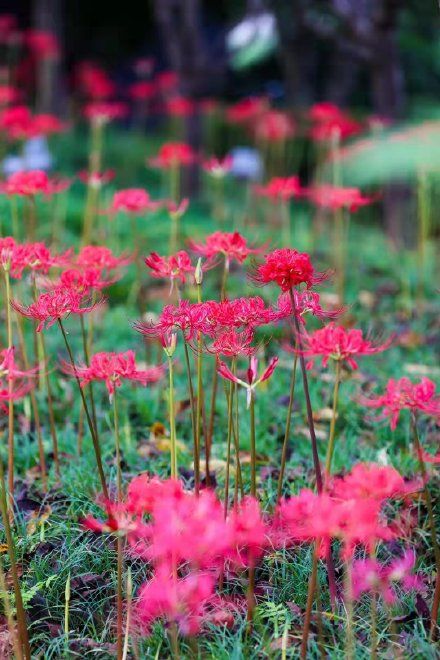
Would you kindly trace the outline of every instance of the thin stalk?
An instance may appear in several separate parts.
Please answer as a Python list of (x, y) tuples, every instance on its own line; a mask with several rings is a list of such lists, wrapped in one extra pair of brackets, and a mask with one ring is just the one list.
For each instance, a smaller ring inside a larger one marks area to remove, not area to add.
[[(40, 467), (44, 490), (46, 487), (45, 483), (46, 475), (46, 467), (44, 457), (44, 448), (42, 435), (40, 415), (34, 388), (29, 391), (32, 409), (32, 411), (37, 437), (40, 459)], [(16, 312), (16, 318), (19, 342), (25, 370), (29, 370), (30, 366), (25, 343), (22, 326), (22, 317)], [(60, 476), (59, 461), (55, 462), (56, 475), (58, 479)], [(54, 460), (55, 458), (55, 444), (54, 446)], [(43, 463), (41, 460), (43, 457)]]
[(288, 408), (286, 420), (286, 424), (283, 444), (281, 462), (277, 493), (277, 501), (281, 498), (284, 476), (287, 456), (288, 443), (290, 435), (293, 405), (294, 400), (296, 376), (298, 353), (295, 353), (294, 362), (291, 377)]
[(310, 397), (308, 383), (307, 373), (303, 351), (302, 343), (299, 324), (297, 315), (296, 303), (292, 287), (290, 290), (290, 297), (293, 311), (294, 321), (296, 332), (298, 352), (299, 354), (302, 373), (304, 393), (306, 400), (307, 416), (312, 448), (312, 453), (315, 471), (316, 483), (318, 493), (322, 493), (323, 487), (322, 476), (320, 463), (314, 426), (313, 414)]
[(339, 389), (341, 374), (341, 360), (337, 360), (336, 363), (334, 388), (333, 393), (332, 416), (330, 425), (328, 446), (327, 451), (325, 470), (326, 474), (330, 475), (332, 459), (334, 451), (335, 439), (335, 433), (338, 403)]
[(132, 610), (132, 603), (133, 589), (131, 568), (129, 566), (127, 570), (126, 585), (126, 620), (124, 642), (122, 660), (127, 660), (129, 648), (130, 630), (131, 626)]
[(252, 391), (251, 396), (249, 409), (250, 413), (250, 437), (251, 459), (251, 496), (256, 498), (256, 448), (255, 425), (255, 404), (254, 395)]
[(173, 361), (171, 356), (168, 356), (169, 376), (169, 409), (170, 431), (170, 442), (171, 464), (171, 478), (177, 478), (177, 462), (176, 439), (175, 411), (174, 394), (174, 384)]
[(218, 374), (217, 370), (218, 360), (218, 356), (216, 356), (214, 362), (214, 370), (212, 380), (212, 387), (208, 431), (205, 441), (205, 457), (206, 479), (206, 484), (209, 488), (210, 478), (210, 471), (209, 467), (212, 441), (214, 426), (214, 422), (218, 384)]
[[(123, 635), (123, 596), (122, 591), (123, 569), (123, 537), (118, 534), (117, 539), (117, 591), (116, 595), (117, 613), (117, 656), (118, 660), (122, 660), (124, 636)], [(113, 407), (114, 435), (115, 440), (117, 481), (117, 500), (119, 504), (122, 502), (122, 480), (121, 465), (119, 421), (116, 390), (112, 393)]]
[(34, 196), (29, 196), (29, 201), (28, 205), (29, 213), (29, 225), (28, 229), (29, 233), (29, 240), (33, 243), (36, 239), (37, 216), (36, 211), (36, 201)]
[(428, 518), (433, 549), (434, 553), (436, 569), (436, 583), (435, 590), (431, 612), (431, 621), (430, 638), (434, 641), (437, 635), (437, 624), (440, 600), (440, 547), (438, 542), (432, 500), (428, 485), (428, 477), (425, 463), (423, 457), (423, 451), (421, 445), (417, 427), (417, 419), (414, 413), (411, 416), (411, 423), (413, 435), (419, 462), (419, 466), (424, 486), (424, 493), (425, 501), (428, 513)]
[(192, 381), (191, 368), (190, 364), (188, 346), (184, 336), (183, 337), (185, 360), (190, 398), (191, 414), (191, 421), (192, 425), (193, 437), (194, 439), (195, 429), (195, 401), (194, 390)]
[(354, 607), (354, 602), (352, 588), (352, 558), (348, 558), (345, 569), (345, 587), (344, 591), (345, 595), (345, 600), (347, 615), (346, 635), (345, 644), (345, 658), (348, 660), (353, 660), (355, 656), (355, 642), (353, 625)]
[(280, 205), (281, 222), (282, 226), (283, 244), (288, 247), (291, 243), (291, 230), (290, 219), (289, 204), (287, 200), (281, 200)]
[(65, 646), (65, 651), (66, 657), (69, 657), (69, 640), (70, 624), (69, 620), (70, 614), (70, 604), (71, 590), (70, 586), (71, 580), (71, 576), (70, 571), (66, 580), (65, 591), (65, 599), (64, 622)]
[(17, 200), (13, 194), (10, 198), (11, 211), (12, 223), (12, 234), (17, 242), (20, 238), (18, 217)]
[(313, 549), (312, 566), (312, 570), (308, 585), (308, 590), (306, 608), (305, 612), (303, 630), (300, 654), (301, 660), (305, 660), (307, 656), (307, 650), (310, 627), (312, 608), (315, 596), (317, 581), (318, 557), (318, 546), (319, 542), (318, 538), (315, 542)]
[(96, 435), (88, 407), (76, 368), (73, 356), (62, 321), (58, 318), (58, 324), (62, 333), (67, 352), (68, 352), (70, 363), (74, 372), (78, 388), (81, 398), (93, 444), (99, 475), (104, 496), (107, 500), (109, 496), (102, 464), (101, 453), (99, 443)]
[[(226, 520), (228, 509), (229, 492), (230, 470), (231, 446), (233, 419), (233, 404), (234, 382), (229, 380), (229, 390), (227, 396), (228, 419), (227, 430), (227, 460), (226, 465), (225, 488), (224, 511), (224, 515)], [(232, 373), (235, 373), (235, 357), (232, 362)], [(225, 391), (226, 393), (226, 386)]]
[[(200, 455), (201, 435), (202, 401), (202, 389), (203, 385), (202, 380), (202, 336), (201, 332), (198, 332), (197, 345), (197, 397), (196, 420), (195, 446), (194, 450), (197, 457), (197, 461), (194, 466), (195, 486), (195, 491), (198, 495), (200, 486)], [(197, 285), (198, 298), (198, 302), (201, 302), (201, 286)]]
[(247, 605), (247, 634), (251, 636), (253, 629), (253, 625), (254, 613), (256, 604), (255, 595), (255, 567), (253, 563), (251, 563), (248, 570), (248, 585), (246, 597)]
[(226, 293), (227, 281), (229, 272), (230, 264), (228, 256), (225, 256), (224, 266), (222, 274), (221, 286), (220, 293), (220, 297), (221, 301), (224, 301), (226, 297)]
[(19, 639), (22, 650), (23, 656), (26, 660), (30, 660), (31, 656), (25, 612), (21, 592), (17, 568), (15, 546), (11, 530), (6, 492), (6, 487), (3, 464), (0, 459), (0, 506), (9, 558), (11, 567), (10, 569), (14, 590), (17, 621)]
[[(12, 504), (14, 489), (14, 440), (14, 412), (13, 389), (13, 379), (8, 377), (8, 484), (9, 494)], [(12, 319), (10, 303), (11, 298), (9, 265), (7, 268), (4, 268), (5, 293), (5, 308), (7, 323), (7, 346), (9, 350), (13, 347)]]
[[(84, 357), (85, 362), (88, 367), (90, 364), (90, 354), (88, 340), (85, 328), (84, 317), (80, 314), (80, 321), (82, 337)], [(99, 442), (99, 437), (97, 421), (96, 410), (94, 398), (93, 384), (91, 381), (88, 386), (89, 390), (91, 409), (92, 417), (94, 425), (96, 435)]]
[[(44, 335), (45, 334), (41, 333), (41, 343), (43, 359), (45, 364), (44, 372), (47, 394), (50, 431), (52, 439), (55, 470), (57, 478), (60, 478), (60, 470), (59, 457), (58, 442), (56, 426), (53, 405), (53, 397), (48, 366), (47, 354)], [(42, 444), (39, 448), (40, 452), (40, 463), (43, 461), (45, 472), (44, 450)]]
[(238, 487), (240, 487), (240, 494), (242, 499), (244, 496), (244, 492), (242, 474), (239, 450), (239, 406), (238, 387), (236, 383), (234, 387), (235, 411), (233, 429), (233, 435), (235, 448), (237, 472), (237, 477), (235, 481), (234, 492), (234, 505), (236, 506), (238, 502)]
[(18, 660), (22, 660), (23, 656), (22, 650), (16, 628), (9, 597), (3, 565), (3, 562), (0, 556), (0, 591), (3, 603), (4, 612), (7, 620), (9, 633), (12, 640), (14, 652), (14, 657)]

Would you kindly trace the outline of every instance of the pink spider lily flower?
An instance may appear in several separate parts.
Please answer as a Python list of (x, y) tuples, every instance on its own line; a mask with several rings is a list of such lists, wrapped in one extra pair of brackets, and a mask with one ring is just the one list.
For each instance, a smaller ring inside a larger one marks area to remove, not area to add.
[(360, 133), (364, 129), (362, 125), (351, 117), (337, 106), (329, 102), (322, 102), (312, 106), (309, 112), (309, 117), (312, 123), (309, 135), (313, 141), (320, 142), (330, 142), (336, 134), (342, 140), (346, 139)]
[(28, 269), (34, 274), (38, 273), (46, 276), (52, 268), (65, 266), (70, 262), (72, 254), (72, 250), (68, 250), (64, 253), (59, 255), (52, 254), (49, 248), (43, 242), (29, 243), (17, 244), (11, 262), (11, 276), (15, 278), (21, 278), (24, 270)]
[(37, 372), (39, 367), (24, 371), (17, 368), (15, 361), (15, 347), (0, 350), (0, 378), (5, 378), (9, 380), (14, 380), (18, 378), (32, 378)]
[(353, 562), (352, 577), (352, 586), (353, 596), (356, 600), (364, 593), (369, 593), (381, 596), (387, 605), (393, 605), (398, 600), (398, 596), (395, 590), (397, 583), (403, 591), (407, 592), (415, 590), (420, 590), (423, 586), (423, 582), (418, 576), (413, 574), (416, 559), (414, 551), (406, 550), (403, 556), (392, 561), (385, 565), (374, 559), (366, 559), (356, 560)]
[(165, 337), (170, 335), (179, 331), (183, 333), (186, 341), (191, 341), (199, 332), (208, 333), (210, 329), (208, 321), (209, 307), (204, 303), (191, 303), (186, 300), (180, 300), (177, 306), (171, 305), (165, 305), (158, 320), (145, 321), (141, 321), (134, 324), (135, 329), (142, 334), (152, 337)]
[(278, 357), (273, 357), (266, 368), (261, 375), (257, 378), (258, 362), (257, 357), (253, 356), (250, 359), (250, 364), (247, 373), (247, 382), (246, 382), (234, 375), (227, 365), (223, 362), (219, 361), (217, 369), (220, 376), (237, 384), (246, 389), (247, 397), (247, 407), (249, 407), (256, 388), (263, 382), (269, 379), (274, 372), (278, 362)]
[(156, 157), (150, 158), (148, 162), (150, 166), (165, 170), (190, 165), (194, 163), (196, 159), (196, 155), (192, 148), (188, 144), (179, 142), (167, 142), (162, 145)]
[(211, 157), (202, 162), (202, 166), (203, 170), (209, 175), (215, 179), (221, 179), (227, 176), (232, 169), (233, 161), (232, 157), (226, 156), (223, 158)]
[(141, 188), (131, 188), (129, 189), (121, 190), (115, 193), (110, 207), (108, 210), (109, 213), (114, 213), (123, 212), (129, 214), (138, 215), (149, 212), (153, 212), (159, 209), (161, 205), (161, 202), (154, 202), (147, 191)]
[(327, 485), (328, 489), (332, 496), (338, 499), (376, 499), (380, 501), (392, 498), (402, 498), (421, 489), (422, 485), (419, 481), (415, 481), (406, 482), (397, 470), (391, 466), (385, 466), (372, 463), (359, 463), (353, 467), (348, 474), (342, 477), (337, 477)]
[(296, 176), (292, 176), (290, 177), (274, 177), (265, 185), (255, 186), (255, 192), (260, 196), (268, 198), (273, 203), (277, 203), (281, 201), (285, 202), (295, 197), (299, 197), (304, 193), (298, 177)]
[(358, 188), (337, 187), (330, 184), (321, 184), (312, 187), (306, 192), (307, 196), (316, 206), (334, 211), (343, 208), (347, 208), (351, 213), (356, 211), (363, 206), (373, 203), (374, 197), (363, 196)]
[(32, 115), (30, 109), (26, 106), (20, 105), (16, 105), (4, 110), (0, 115), (0, 130), (5, 133), (7, 138), (12, 141), (17, 140), (25, 140), (33, 136), (34, 128)]
[(115, 176), (115, 172), (113, 169), (109, 169), (101, 172), (90, 172), (85, 170), (81, 170), (78, 174), (78, 178), (85, 184), (98, 190), (105, 184), (113, 180)]
[(48, 136), (61, 133), (65, 131), (67, 127), (66, 123), (62, 122), (57, 116), (49, 113), (44, 113), (35, 115), (33, 119), (33, 128), (36, 135), (41, 135)]
[(145, 264), (150, 270), (150, 275), (154, 278), (169, 279), (171, 284), (171, 292), (174, 283), (177, 279), (181, 284), (185, 284), (188, 274), (194, 275), (195, 270), (195, 266), (191, 263), (191, 259), (188, 253), (184, 250), (180, 250), (175, 254), (168, 257), (162, 256), (153, 251), (145, 260)]
[(82, 248), (73, 263), (79, 268), (90, 268), (99, 269), (102, 271), (111, 271), (131, 263), (133, 257), (123, 254), (118, 257), (114, 255), (110, 249), (104, 246), (87, 245)]
[(128, 113), (128, 107), (124, 103), (113, 101), (95, 101), (86, 105), (83, 111), (84, 117), (93, 124), (98, 125), (104, 125), (114, 120), (124, 118)]
[(268, 546), (269, 540), (268, 535), (269, 529), (263, 518), (258, 501), (252, 497), (246, 497), (241, 501), (237, 507), (233, 508), (229, 515), (228, 522), (232, 529), (233, 538), (232, 541), (232, 551), (231, 558), (233, 562), (240, 566), (250, 567), (254, 567), (265, 551)]
[(262, 286), (274, 282), (285, 292), (290, 291), (293, 287), (305, 284), (307, 289), (322, 281), (326, 277), (326, 273), (317, 273), (312, 264), (309, 254), (305, 253), (301, 253), (294, 249), (288, 248), (280, 248), (273, 251), (265, 255), (263, 263), (256, 266), (250, 274), (250, 279), (257, 285)]
[(166, 207), (169, 214), (171, 218), (180, 219), (187, 211), (189, 207), (189, 198), (184, 198), (178, 203), (172, 200), (168, 200), (166, 203)]
[(0, 406), (3, 411), (7, 412), (7, 406), (4, 404), (23, 398), (34, 386), (31, 379), (36, 375), (38, 368), (36, 368), (24, 371), (18, 368), (15, 362), (15, 347), (0, 350)]
[(321, 305), (320, 300), (320, 295), (316, 292), (312, 291), (308, 289), (301, 291), (294, 289), (293, 294), (295, 302), (295, 310), (293, 307), (290, 295), (286, 293), (282, 293), (278, 298), (277, 302), (274, 308), (275, 314), (278, 314), (278, 319), (290, 318), (295, 313), (299, 321), (305, 325), (305, 317), (308, 313), (320, 320), (330, 320), (338, 318), (345, 311), (345, 307), (339, 307), (333, 310), (324, 310)]
[(165, 110), (168, 115), (176, 117), (187, 117), (193, 114), (195, 107), (194, 102), (190, 99), (182, 96), (176, 95), (166, 101), (165, 106)]
[(206, 607), (214, 592), (215, 581), (212, 575), (205, 573), (192, 572), (184, 577), (173, 577), (171, 569), (164, 566), (157, 570), (152, 579), (141, 586), (135, 607), (135, 619), (143, 632), (150, 635), (152, 623), (158, 619), (164, 619), (168, 622), (176, 624), (180, 633), (186, 636), (193, 636), (199, 633), (204, 620)]
[(440, 398), (436, 393), (436, 388), (434, 383), (429, 379), (424, 377), (417, 383), (412, 383), (410, 379), (405, 376), (397, 380), (391, 379), (387, 382), (385, 393), (373, 398), (362, 397), (361, 403), (366, 406), (377, 409), (383, 409), (380, 415), (379, 419), (389, 418), (391, 429), (395, 431), (400, 414), (402, 410), (408, 410), (413, 413), (420, 412), (438, 419), (440, 418)]
[[(304, 343), (303, 355), (313, 358), (317, 357), (321, 357), (323, 366), (326, 368), (330, 359), (346, 363), (353, 369), (358, 369), (358, 364), (355, 358), (361, 356), (375, 354), (386, 350), (392, 342), (392, 338), (380, 345), (375, 345), (370, 341), (364, 338), (361, 330), (357, 329), (347, 329), (332, 322), (312, 333), (303, 332), (302, 336)], [(307, 368), (313, 367), (313, 359), (307, 363)]]
[(27, 306), (17, 301), (12, 300), (11, 305), (17, 312), (26, 317), (38, 321), (36, 329), (39, 333), (44, 327), (48, 328), (55, 324), (58, 320), (62, 320), (71, 314), (83, 315), (92, 311), (98, 303), (88, 304), (83, 295), (69, 288), (59, 288), (50, 292), (41, 294), (35, 302)]
[(40, 194), (50, 194), (51, 189), (49, 177), (47, 175), (43, 170), (32, 170), (28, 171), (20, 171), (10, 175), (1, 189), (8, 195), (14, 195), (26, 197), (33, 197)]
[(421, 450), (421, 456), (422, 460), (426, 463), (429, 463), (435, 465), (440, 465), (440, 452), (434, 455), (425, 451)]
[(53, 290), (59, 288), (70, 288), (81, 294), (85, 294), (94, 291), (100, 291), (110, 286), (118, 281), (119, 277), (115, 275), (109, 279), (102, 279), (102, 270), (98, 268), (76, 269), (72, 268), (62, 272), (59, 279), (53, 282), (49, 280), (40, 281), (40, 283), (46, 290)]
[(241, 355), (250, 357), (258, 348), (252, 344), (254, 337), (252, 330), (246, 329), (240, 332), (235, 329), (227, 329), (220, 332), (216, 335), (212, 344), (208, 347), (208, 351), (218, 356), (222, 356), (232, 358), (236, 358)]
[(240, 328), (249, 330), (253, 330), (257, 327), (271, 323), (279, 319), (277, 313), (271, 307), (267, 307), (263, 299), (258, 296), (252, 296), (220, 301), (206, 301), (206, 305), (209, 311), (208, 320), (210, 327), (207, 333), (213, 336), (227, 329)]
[(266, 98), (260, 97), (251, 97), (249, 98), (242, 99), (227, 109), (226, 116), (227, 121), (233, 124), (245, 124), (254, 120), (265, 111), (268, 109), (268, 103)]
[(57, 58), (60, 53), (60, 44), (56, 35), (52, 32), (48, 30), (36, 29), (30, 29), (26, 31), (25, 36), (26, 44), (36, 58), (43, 60), (52, 60)]
[(229, 233), (217, 231), (206, 237), (205, 243), (198, 243), (194, 241), (190, 241), (190, 247), (195, 253), (208, 258), (212, 258), (219, 255), (223, 255), (229, 264), (232, 259), (242, 264), (250, 255), (261, 253), (265, 247), (257, 248), (248, 247), (247, 240), (238, 232)]
[(299, 495), (280, 502), (276, 514), (276, 536), (279, 542), (287, 545), (303, 541), (311, 542), (319, 540), (321, 545), (319, 549), (321, 556), (325, 556), (330, 544), (333, 539), (339, 539), (342, 543), (342, 554), (345, 559), (352, 556), (356, 547), (360, 545), (372, 551), (379, 540), (391, 540), (394, 534), (391, 528), (382, 522), (381, 509), (381, 502), (375, 499), (359, 499), (339, 500), (326, 493), (317, 494), (305, 488)]
[(117, 388), (121, 386), (123, 380), (128, 380), (139, 383), (144, 386), (148, 384), (156, 382), (164, 376), (164, 368), (161, 366), (154, 366), (144, 369), (140, 369), (136, 364), (134, 351), (130, 350), (121, 353), (111, 352), (100, 352), (95, 354), (91, 357), (89, 366), (82, 364), (73, 366), (63, 362), (62, 367), (64, 372), (70, 375), (77, 375), (80, 379), (82, 388), (92, 381), (103, 381), (111, 398)]
[(257, 139), (270, 143), (276, 143), (283, 142), (292, 137), (295, 132), (295, 123), (291, 117), (286, 113), (278, 110), (268, 110), (256, 118), (253, 131)]

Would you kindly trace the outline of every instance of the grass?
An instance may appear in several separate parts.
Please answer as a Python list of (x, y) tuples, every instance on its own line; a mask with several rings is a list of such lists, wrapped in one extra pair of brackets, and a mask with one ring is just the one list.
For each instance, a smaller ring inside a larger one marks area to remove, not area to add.
[[(82, 455), (77, 455), (78, 398), (73, 379), (67, 380), (56, 371), (59, 356), (66, 357), (57, 326), (45, 332), (53, 378), (55, 412), (62, 462), (61, 483), (56, 483), (51, 457), (51, 440), (48, 427), (43, 427), (45, 449), (50, 467), (50, 490), (44, 497), (34, 479), (37, 454), (36, 440), (25, 424), (30, 415), (27, 401), (19, 405), (16, 441), (16, 525), (14, 530), (34, 657), (113, 657), (116, 566), (113, 543), (83, 530), (80, 519), (90, 512), (99, 517), (101, 510), (94, 500), (100, 485), (89, 435), (85, 433)], [(348, 318), (374, 336), (396, 334), (398, 339), (386, 353), (363, 358), (359, 372), (344, 377), (341, 387), (334, 472), (344, 471), (358, 461), (388, 462), (410, 478), (418, 469), (411, 447), (407, 419), (403, 419), (395, 432), (371, 420), (357, 399), (362, 388), (381, 388), (388, 378), (417, 373), (438, 379), (439, 371), (433, 349), (438, 324), (433, 279), (428, 278), (423, 304), (416, 302), (417, 270), (414, 254), (389, 250), (372, 208), (352, 220), (348, 253)], [(281, 657), (283, 642), (286, 657), (297, 658), (311, 563), (310, 548), (299, 547), (292, 551), (273, 550), (257, 571), (258, 603), (253, 637), (245, 635), (245, 612), (238, 615), (235, 627), (211, 629), (198, 642), (198, 657), (221, 659)], [(138, 388), (123, 386), (118, 397), (121, 420), (124, 483), (143, 470), (167, 476), (170, 455), (154, 447), (149, 434), (154, 422), (168, 423), (166, 387)], [(256, 399), (257, 441), (263, 509), (270, 510), (275, 502), (292, 356), (280, 351), (280, 367), (266, 388), (259, 391)], [(97, 326), (94, 350), (122, 351), (134, 347), (142, 360), (145, 351), (141, 338), (130, 326), (144, 311), (158, 311), (167, 300), (167, 287), (150, 281), (145, 269), (142, 280), (142, 309), (126, 304), (138, 273), (132, 264), (110, 291), (103, 315)], [(118, 177), (103, 197), (114, 188), (137, 184), (161, 194), (160, 178), (143, 166), (144, 156), (153, 154), (158, 144), (135, 135), (114, 133), (106, 143), (106, 165), (117, 167)], [(294, 493), (310, 484), (313, 473), (302, 389), (297, 387), (285, 492)], [(405, 658), (436, 658), (436, 649), (430, 643), (414, 596), (404, 596), (393, 614), (406, 617), (398, 622), (405, 641)], [(333, 371), (316, 366), (310, 373), (310, 390), (316, 421), (321, 460), (325, 457), (328, 420), (322, 411), (332, 405)], [(292, 208), (293, 244), (299, 249), (313, 249), (318, 268), (331, 266), (330, 218), (318, 245), (310, 245), (310, 210), (300, 203)], [(258, 205), (250, 222), (243, 228), (244, 187), (230, 184), (229, 215), (251, 240), (259, 243), (271, 239), (275, 248), (278, 237), (264, 221), (264, 205)], [(111, 412), (104, 386), (95, 387), (103, 459), (109, 483), (116, 483)], [(117, 252), (134, 249), (130, 226), (122, 216), (111, 221), (104, 215), (98, 218), (95, 233)], [(61, 245), (77, 247), (83, 207), (84, 188), (75, 182), (69, 197)], [(182, 222), (182, 238), (201, 237), (216, 229), (205, 197), (193, 204)], [(142, 249), (166, 254), (169, 228), (166, 216), (137, 221), (145, 242)], [(70, 174), (84, 166), (87, 146), (84, 136), (59, 139), (60, 170)], [(336, 616), (324, 616), (325, 653), (328, 658), (341, 658), (344, 651), (344, 611), (342, 605)], [(212, 455), (213, 460), (224, 461), (226, 453), (226, 402), (220, 382)], [(156, 625), (150, 638), (140, 641), (139, 649), (141, 658), (170, 657), (169, 641), (163, 626)], [(369, 609), (362, 599), (356, 607), (356, 658), (369, 658)], [(178, 464), (191, 479), (190, 414), (188, 406), (177, 417), (177, 436), (183, 443)], [(427, 527), (418, 528), (410, 541), (417, 548), (418, 570), (428, 575), (433, 571), (433, 558)], [(227, 288), (230, 296), (260, 293), (269, 300), (274, 300), (275, 291), (254, 291), (241, 269), (232, 273)], [(391, 636), (387, 611), (379, 604), (379, 657), (389, 657)], [(176, 398), (180, 403), (188, 398), (182, 346), (178, 347)], [(76, 357), (81, 355), (79, 319), (71, 317), (66, 324)], [(65, 586), (70, 575), (71, 583), (69, 651), (64, 634)], [(423, 447), (436, 449), (435, 425), (424, 419), (421, 429)], [(129, 558), (135, 588), (149, 576), (146, 564)], [(204, 298), (217, 296), (217, 272), (208, 272), (203, 289)], [(40, 205), (41, 237), (50, 237), (50, 206)], [(242, 414), (240, 434), (242, 451), (249, 452), (249, 416)], [(316, 620), (312, 622), (309, 658), (320, 657)], [(14, 282), (14, 297), (29, 299), (26, 282)], [(204, 382), (209, 391), (213, 363), (205, 359)], [(322, 599), (327, 599), (325, 570), (319, 571)], [(37, 394), (43, 420), (48, 420), (44, 394)], [(181, 657), (189, 657), (195, 652), (182, 640)], [(432, 496), (438, 503), (439, 483), (431, 480)], [(162, 359), (161, 351), (152, 346), (150, 359)], [(218, 490), (222, 495), (224, 473), (217, 472)], [(240, 593), (242, 584), (228, 584), (231, 594)], [(186, 294), (194, 302), (197, 292), (189, 287)], [(7, 207), (2, 214), (4, 228), (8, 229)], [(423, 509), (419, 521), (427, 520)], [(333, 291), (330, 283), (323, 291)], [(1, 456), (6, 459), (4, 442)]]

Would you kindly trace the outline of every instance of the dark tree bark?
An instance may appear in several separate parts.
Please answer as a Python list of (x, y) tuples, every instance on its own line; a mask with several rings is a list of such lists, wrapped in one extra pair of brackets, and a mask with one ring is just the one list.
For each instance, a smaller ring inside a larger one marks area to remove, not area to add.
[[(60, 58), (53, 61), (42, 62), (37, 73), (37, 107), (39, 112), (54, 113), (61, 115), (65, 114), (67, 106), (67, 96), (62, 68), (62, 52)], [(33, 9), (34, 28), (52, 32), (58, 39), (62, 48), (64, 40), (64, 0), (34, 0)]]

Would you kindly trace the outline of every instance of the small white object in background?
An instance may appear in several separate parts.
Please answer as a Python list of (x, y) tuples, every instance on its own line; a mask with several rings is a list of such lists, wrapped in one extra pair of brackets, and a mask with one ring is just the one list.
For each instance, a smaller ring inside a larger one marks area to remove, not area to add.
[(263, 163), (259, 152), (255, 149), (248, 147), (236, 147), (229, 153), (232, 159), (231, 174), (240, 179), (255, 181), (261, 180), (263, 173)]
[(8, 176), (18, 171), (37, 170), (35, 169), (47, 171), (50, 170), (53, 164), (53, 159), (48, 147), (46, 138), (42, 136), (38, 136), (28, 140), (24, 145), (22, 156), (14, 155), (6, 156), (1, 164), (4, 175)]

